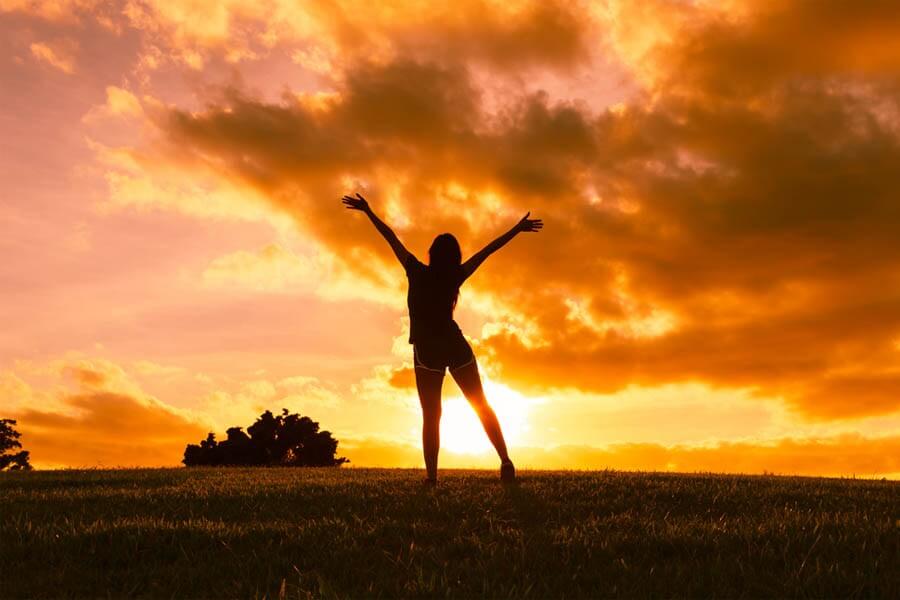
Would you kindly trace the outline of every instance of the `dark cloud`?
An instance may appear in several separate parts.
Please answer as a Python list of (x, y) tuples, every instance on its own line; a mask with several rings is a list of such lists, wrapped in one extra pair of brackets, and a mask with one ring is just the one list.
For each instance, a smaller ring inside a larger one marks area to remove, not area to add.
[(678, 7), (686, 16), (683, 29), (676, 31), (669, 42), (660, 44), (654, 56), (661, 64), (660, 85), (677, 88), (679, 92), (737, 98), (751, 96), (780, 88), (786, 83), (833, 80), (845, 76), (863, 78), (896, 74), (900, 63), (900, 46), (895, 35), (900, 27), (900, 14), (895, 3), (885, 0), (878, 0), (855, 6), (839, 0), (827, 0), (820, 2), (738, 2), (741, 18), (732, 18), (713, 9)]
[(19, 13), (31, 19), (73, 24), (95, 21), (106, 29), (119, 33), (126, 29), (135, 31), (155, 50), (155, 58), (170, 57), (196, 68), (210, 58), (224, 58), (230, 62), (256, 58), (288, 49), (309, 55), (298, 62), (347, 62), (362, 57), (383, 60), (398, 56), (414, 55), (432, 60), (463, 59), (509, 73), (537, 68), (569, 70), (585, 62), (597, 40), (596, 15), (588, 1), (525, 0), (513, 3), (490, 0), (458, 0), (452, 4), (424, 3), (417, 0), (398, 0), (389, 4), (360, 2), (356, 0), (306, 0), (301, 6), (292, 0), (276, 0), (260, 4), (224, 3), (217, 0), (150, 0), (121, 7), (97, 0), (21, 0), (0, 4), (0, 13)]
[[(622, 107), (596, 112), (581, 104), (525, 92), (506, 98), (498, 112), (488, 113), (467, 56), (399, 56), (387, 63), (355, 60), (345, 65), (335, 97), (324, 101), (287, 97), (277, 105), (230, 91), (197, 114), (171, 109), (158, 122), (180, 161), (200, 161), (258, 189), (364, 276), (376, 280), (392, 273), (365, 259), (392, 260), (362, 219), (349, 219), (335, 202), (354, 178), (370, 181), (376, 207), (389, 195), (413, 224), (403, 235), (409, 246), (419, 252), (439, 230), (456, 231), (470, 252), (503, 227), (485, 196), (495, 194), (510, 210), (533, 209), (548, 224), (542, 236), (515, 242), (470, 282), (534, 326), (539, 343), (504, 331), (483, 340), (482, 351), (498, 363), (509, 382), (610, 392), (634, 382), (647, 385), (700, 380), (716, 386), (754, 388), (762, 395), (781, 395), (804, 416), (827, 419), (891, 413), (900, 408), (893, 381), (900, 368), (895, 340), (900, 339), (900, 272), (895, 265), (900, 229), (896, 73), (900, 14), (895, 4), (877, 3), (859, 12), (845, 3), (804, 3), (771, 9), (744, 7), (739, 17), (727, 18), (710, 8), (669, 5), (666, 10), (686, 13), (648, 54), (642, 78), (647, 88)], [(551, 19), (540, 35), (549, 40), (562, 35)], [(464, 218), (464, 211), (482, 211), (484, 219)]]

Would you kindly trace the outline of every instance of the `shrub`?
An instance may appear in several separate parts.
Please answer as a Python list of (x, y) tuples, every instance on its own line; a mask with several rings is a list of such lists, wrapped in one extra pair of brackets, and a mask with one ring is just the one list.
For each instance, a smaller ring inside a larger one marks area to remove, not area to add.
[(268, 409), (244, 432), (242, 427), (231, 427), (226, 432), (227, 438), (221, 442), (216, 441), (214, 433), (209, 433), (206, 439), (197, 444), (189, 444), (186, 448), (182, 462), (187, 466), (210, 465), (239, 466), (337, 466), (350, 461), (342, 457), (335, 457), (338, 442), (329, 431), (319, 431), (319, 424), (308, 417), (290, 413), (284, 408), (282, 414), (276, 417)]

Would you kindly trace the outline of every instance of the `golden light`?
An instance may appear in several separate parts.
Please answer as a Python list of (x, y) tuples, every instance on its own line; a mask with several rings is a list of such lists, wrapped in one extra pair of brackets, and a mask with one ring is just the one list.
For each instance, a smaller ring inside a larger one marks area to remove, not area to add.
[[(493, 451), (492, 446), (473, 408), (457, 389), (455, 393), (446, 395), (443, 404), (441, 426), (441, 446), (452, 452), (468, 454), (480, 454)], [(508, 446), (515, 446), (529, 429), (528, 418), (529, 408), (532, 400), (502, 384), (496, 383), (483, 376), (483, 385), (488, 402), (495, 411), (503, 431)]]

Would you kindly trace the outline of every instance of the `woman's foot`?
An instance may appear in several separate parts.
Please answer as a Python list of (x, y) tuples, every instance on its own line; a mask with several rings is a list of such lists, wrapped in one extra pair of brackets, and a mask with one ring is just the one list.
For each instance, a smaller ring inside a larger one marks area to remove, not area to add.
[(437, 478), (435, 477), (426, 477), (423, 481), (423, 485), (426, 487), (433, 487), (437, 485)]
[(501, 463), (500, 473), (500, 477), (501, 481), (508, 483), (515, 481), (515, 468), (513, 464), (510, 460), (506, 460)]

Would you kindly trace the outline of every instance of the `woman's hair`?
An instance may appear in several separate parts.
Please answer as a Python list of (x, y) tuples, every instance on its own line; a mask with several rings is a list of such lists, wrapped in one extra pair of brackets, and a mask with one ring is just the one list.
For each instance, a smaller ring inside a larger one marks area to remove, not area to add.
[(457, 240), (451, 233), (442, 233), (435, 238), (429, 249), (429, 266), (439, 271), (450, 273), (460, 267), (461, 263), (461, 250)]
[(458, 296), (458, 282), (462, 259), (460, 246), (456, 238), (451, 233), (442, 233), (435, 238), (429, 249), (429, 268), (433, 270), (438, 280), (454, 286), (456, 293), (453, 300), (454, 307)]

